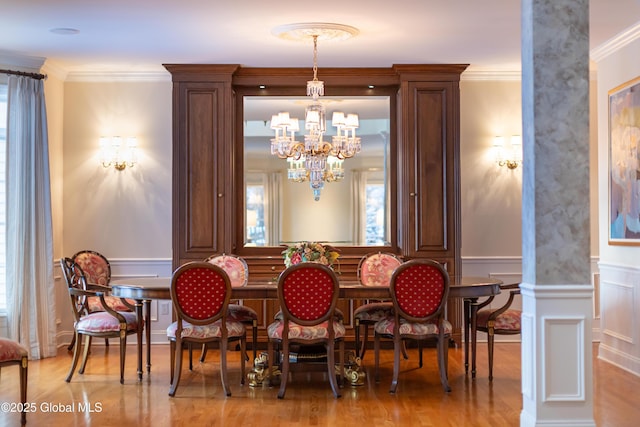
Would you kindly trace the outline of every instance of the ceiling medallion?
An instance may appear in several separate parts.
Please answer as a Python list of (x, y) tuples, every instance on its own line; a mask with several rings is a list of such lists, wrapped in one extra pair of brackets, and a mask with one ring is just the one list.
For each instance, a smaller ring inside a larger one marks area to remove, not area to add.
[(331, 40), (345, 40), (360, 34), (357, 28), (347, 25), (332, 23), (312, 22), (310, 23), (295, 23), (278, 26), (272, 30), (272, 34), (282, 39), (294, 41), (303, 41), (312, 40), (316, 36), (318, 41)]

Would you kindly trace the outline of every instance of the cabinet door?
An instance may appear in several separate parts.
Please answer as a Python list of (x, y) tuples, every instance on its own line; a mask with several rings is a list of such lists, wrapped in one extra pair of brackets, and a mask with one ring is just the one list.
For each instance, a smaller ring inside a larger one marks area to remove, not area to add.
[(174, 97), (178, 99), (174, 104), (174, 180), (173, 184), (174, 210), (174, 261), (176, 266), (191, 260), (202, 260), (211, 254), (224, 252), (225, 239), (224, 226), (225, 201), (232, 198), (223, 196), (231, 192), (224, 186), (230, 181), (225, 179), (229, 163), (225, 158), (227, 151), (224, 146), (226, 130), (229, 126), (225, 124), (225, 86), (221, 83), (182, 82), (174, 85)]
[(440, 261), (453, 261), (455, 254), (455, 224), (458, 216), (455, 210), (456, 184), (456, 156), (458, 120), (457, 105), (459, 96), (457, 82), (409, 82), (403, 85), (405, 101), (402, 121), (401, 160), (402, 164), (399, 190), (399, 197), (404, 222), (402, 226), (402, 242), (403, 252), (408, 258), (425, 257)]

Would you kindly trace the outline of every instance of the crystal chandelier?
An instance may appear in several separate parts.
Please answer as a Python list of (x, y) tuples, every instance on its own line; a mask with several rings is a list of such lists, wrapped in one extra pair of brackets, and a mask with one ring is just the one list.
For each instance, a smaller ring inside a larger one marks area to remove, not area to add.
[(333, 182), (341, 180), (344, 176), (343, 160), (352, 157), (361, 151), (361, 142), (355, 131), (359, 126), (358, 114), (345, 114), (341, 112), (334, 112), (331, 119), (332, 126), (336, 127), (336, 135), (328, 142), (323, 140), (326, 129), (326, 110), (320, 99), (324, 94), (324, 82), (317, 79), (317, 45), (319, 37), (332, 38), (350, 36), (358, 32), (352, 27), (330, 24), (314, 23), (312, 24), (292, 24), (284, 29), (285, 38), (304, 37), (313, 39), (313, 80), (307, 82), (307, 94), (312, 100), (305, 110), (305, 129), (304, 142), (300, 142), (295, 139), (295, 133), (300, 130), (298, 118), (291, 118), (288, 112), (281, 112), (271, 117), (271, 127), (276, 134), (271, 140), (271, 153), (288, 161), (288, 179), (294, 182), (304, 182), (308, 181), (313, 192), (314, 200), (318, 201), (325, 182)]

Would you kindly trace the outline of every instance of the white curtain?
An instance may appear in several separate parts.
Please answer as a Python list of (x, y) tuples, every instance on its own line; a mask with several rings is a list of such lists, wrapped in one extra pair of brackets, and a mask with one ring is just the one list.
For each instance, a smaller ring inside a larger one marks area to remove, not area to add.
[(7, 169), (6, 173), (7, 197), (6, 203), (7, 209), (7, 238), (6, 249), (7, 271), (7, 304), (9, 337), (20, 341), (29, 351), (31, 359), (38, 359), (56, 355), (55, 295), (54, 291), (52, 225), (46, 112), (44, 96), (44, 86), (42, 80), (13, 75), (8, 78), (7, 143)]
[(352, 198), (351, 196), (352, 204), (352, 222), (353, 226), (352, 235), (352, 240), (354, 245), (365, 245), (366, 235), (366, 194), (367, 172), (354, 170), (351, 173), (352, 179), (351, 184)]
[(282, 179), (281, 172), (272, 172), (264, 174), (265, 192), (265, 208), (266, 244), (269, 246), (276, 246), (280, 244), (281, 226), (281, 213), (282, 185)]

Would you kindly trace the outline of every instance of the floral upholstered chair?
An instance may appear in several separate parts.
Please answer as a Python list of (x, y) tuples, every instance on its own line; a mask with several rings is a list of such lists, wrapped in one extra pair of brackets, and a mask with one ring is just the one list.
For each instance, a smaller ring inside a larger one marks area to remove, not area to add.
[(22, 403), (21, 420), (21, 424), (26, 424), (26, 414), (25, 410), (27, 407), (26, 403), (27, 399), (27, 385), (28, 363), (28, 352), (23, 346), (16, 342), (6, 338), (0, 338), (0, 368), (12, 365), (19, 365), (20, 383), (20, 402)]
[(339, 283), (335, 273), (330, 267), (318, 263), (304, 262), (286, 268), (280, 275), (278, 281), (278, 295), (283, 319), (274, 321), (267, 327), (268, 345), (267, 372), (271, 372), (270, 365), (274, 363), (274, 344), (280, 344), (282, 351), (282, 375), (278, 398), (284, 398), (290, 369), (290, 352), (292, 344), (304, 346), (321, 344), (325, 346), (328, 377), (335, 397), (340, 397), (335, 368), (335, 343), (339, 344), (339, 376), (341, 382), (344, 375), (344, 342), (345, 328), (341, 321), (336, 318), (335, 310), (339, 293)]
[[(109, 307), (116, 311), (135, 311), (134, 307), (135, 301), (108, 295), (111, 278), (111, 267), (109, 262), (105, 256), (93, 250), (81, 250), (71, 257), (72, 261), (80, 267), (85, 277), (87, 283), (101, 286), (104, 293), (104, 300)], [(89, 312), (105, 311), (99, 297), (91, 296), (87, 298), (87, 307)], [(69, 352), (73, 349), (75, 342), (75, 336), (68, 348)], [(105, 339), (105, 345), (109, 345), (108, 339)]]
[[(364, 286), (389, 286), (391, 277), (394, 270), (403, 263), (397, 256), (391, 253), (385, 253), (378, 252), (365, 255), (360, 261), (357, 272), (359, 282)], [(368, 338), (368, 326), (376, 323), (391, 314), (393, 310), (393, 303), (389, 301), (370, 301), (365, 304), (357, 308), (354, 312), (355, 343), (357, 355), (362, 359), (366, 350)], [(360, 339), (360, 335), (361, 325), (364, 330), (364, 337), (361, 344)], [(407, 353), (403, 350), (405, 357)]]
[[(74, 322), (74, 349), (72, 365), (66, 378), (66, 382), (70, 382), (78, 362), (79, 358), (82, 337), (84, 337), (84, 344), (83, 361), (79, 370), (80, 375), (84, 373), (91, 343), (93, 337), (106, 338), (120, 338), (120, 382), (124, 384), (124, 372), (127, 336), (138, 332), (140, 326), (136, 314), (130, 311), (116, 311), (107, 304), (103, 287), (99, 285), (88, 283), (80, 266), (68, 258), (61, 258), (60, 263), (63, 275), (68, 288)], [(90, 312), (88, 306), (88, 298), (96, 298), (100, 301), (102, 310)]]
[(191, 262), (181, 266), (173, 273), (171, 285), (171, 297), (177, 319), (167, 329), (167, 335), (171, 345), (171, 383), (169, 395), (174, 396), (181, 377), (183, 346), (191, 344), (207, 344), (218, 343), (220, 351), (220, 368), (222, 385), (226, 396), (231, 396), (227, 378), (227, 357), (228, 341), (240, 340), (241, 358), (241, 383), (244, 384), (245, 370), (246, 332), (244, 324), (228, 317), (228, 306), (231, 294), (231, 283), (227, 274), (222, 268), (207, 262)]
[(519, 283), (513, 284), (501, 285), (501, 290), (509, 290), (509, 298), (503, 305), (497, 308), (488, 307), (495, 297), (493, 295), (486, 300), (478, 303), (477, 323), (476, 330), (488, 333), (487, 343), (488, 347), (489, 380), (493, 380), (493, 358), (494, 354), (493, 350), (494, 346), (495, 334), (504, 335), (515, 335), (521, 333), (521, 310), (512, 308), (515, 296), (520, 294)]
[(419, 366), (422, 367), (422, 341), (429, 340), (435, 340), (437, 344), (437, 356), (441, 382), (445, 391), (450, 391), (447, 372), (448, 360), (448, 343), (452, 330), (452, 326), (444, 317), (444, 311), (449, 291), (449, 275), (442, 265), (434, 261), (425, 259), (414, 259), (404, 263), (395, 270), (392, 276), (390, 287), (394, 308), (393, 314), (377, 322), (374, 327), (375, 335), (374, 343), (375, 359), (375, 379), (379, 382), (379, 362), (380, 342), (381, 338), (393, 339), (394, 355), (393, 377), (389, 393), (396, 393), (400, 368), (400, 356), (403, 340), (415, 340), (419, 342)]
[[(249, 271), (246, 261), (239, 256), (226, 254), (214, 255), (209, 257), (205, 261), (220, 267), (226, 272), (230, 279), (232, 288), (247, 286)], [(253, 360), (256, 360), (257, 351), (258, 313), (252, 308), (242, 304), (238, 301), (234, 301), (228, 305), (228, 315), (230, 319), (239, 321), (252, 328), (252, 340)], [(204, 349), (200, 360), (203, 362), (207, 352)]]

